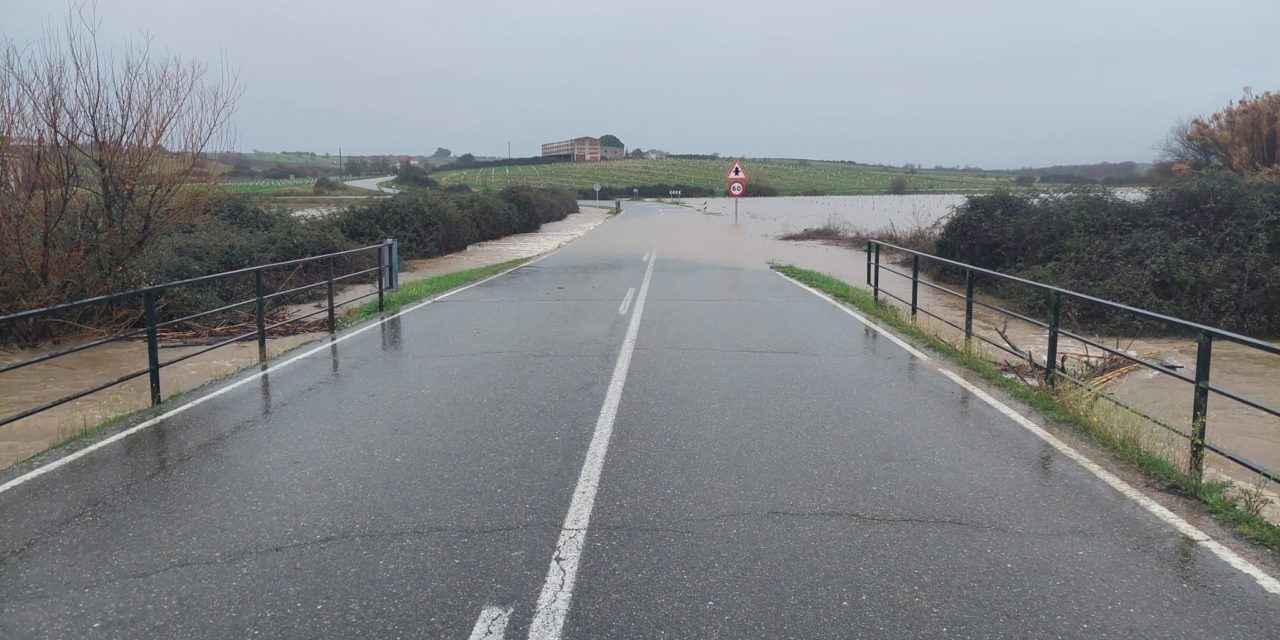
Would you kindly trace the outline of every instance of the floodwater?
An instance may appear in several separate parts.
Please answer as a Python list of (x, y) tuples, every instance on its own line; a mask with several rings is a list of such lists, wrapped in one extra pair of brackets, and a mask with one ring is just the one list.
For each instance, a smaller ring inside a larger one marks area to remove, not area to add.
[[(836, 221), (864, 229), (882, 229), (892, 225), (900, 229), (935, 223), (964, 201), (963, 195), (934, 194), (893, 196), (846, 196), (742, 199), (737, 205), (741, 236), (759, 242), (765, 259), (820, 271), (866, 288), (866, 252), (814, 242), (786, 242), (775, 239), (780, 235)], [(1273, 470), (1280, 470), (1280, 419), (1218, 394), (1210, 395), (1206, 440)], [(1213, 347), (1211, 384), (1270, 407), (1280, 407), (1280, 357), (1219, 340)], [(1116, 398), (1184, 434), (1191, 430), (1192, 384), (1140, 367), (1106, 387)], [(1193, 338), (1162, 338), (1085, 334), (1096, 342), (1148, 359), (1180, 367), (1177, 372), (1194, 379), (1197, 345)], [(1048, 336), (1045, 329), (975, 305), (974, 332), (1006, 345), (997, 328), (1022, 350), (1043, 362)], [(919, 286), (919, 307), (963, 326), (964, 299)], [(701, 211), (705, 203), (709, 220), (733, 223), (734, 204), (731, 198), (683, 199), (683, 204)], [(1185, 459), (1188, 442), (1157, 429), (1141, 436), (1174, 460)], [(1210, 454), (1208, 460), (1218, 473), (1252, 484), (1257, 477), (1235, 464)], [(910, 280), (882, 271), (881, 288), (903, 299), (910, 299)], [(953, 341), (963, 338), (962, 332), (921, 314), (922, 323), (936, 333)], [(1101, 350), (1067, 338), (1060, 338), (1059, 354), (1099, 354)], [(991, 360), (1017, 362), (1015, 357), (989, 346)], [(1133, 189), (1118, 195), (1131, 199), (1145, 197), (1141, 190)], [(997, 306), (1007, 306), (979, 291), (978, 299)], [(1122, 411), (1109, 411), (1118, 422), (1133, 419)], [(1131, 428), (1152, 430), (1146, 422), (1135, 420)], [(885, 265), (910, 272), (910, 265), (892, 265), (885, 259)], [(963, 287), (950, 286), (951, 290), (963, 295)]]
[[(11, 415), (147, 367), (145, 342), (135, 340), (107, 344), (24, 368), (0, 374), (0, 415)], [(38, 453), (56, 442), (110, 418), (150, 406), (149, 378), (145, 375), (0, 428), (0, 469)], [(571, 215), (564, 220), (543, 225), (539, 231), (476, 244), (463, 251), (432, 259), (405, 261), (400, 279), (407, 281), (533, 256), (553, 249), (589, 231), (611, 217), (601, 209), (584, 208), (582, 212)], [(251, 340), (228, 345), (163, 369), (161, 373), (162, 397), (184, 392), (257, 364), (257, 341)], [(266, 341), (270, 357), (327, 335), (322, 332), (272, 338)], [(73, 345), (66, 342), (49, 348), (0, 353), (0, 365), (28, 359)], [(340, 289), (334, 299), (338, 304), (374, 290), (374, 285), (358, 285)], [(199, 351), (201, 346), (167, 346), (162, 343), (161, 362)], [(310, 312), (315, 305), (293, 305), (293, 312)]]

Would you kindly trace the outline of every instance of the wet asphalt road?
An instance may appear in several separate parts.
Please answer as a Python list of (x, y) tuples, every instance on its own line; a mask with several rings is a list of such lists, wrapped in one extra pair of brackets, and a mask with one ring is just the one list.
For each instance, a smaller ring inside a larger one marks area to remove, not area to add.
[(1275, 638), (1280, 632), (1280, 600), (898, 346), (772, 272), (745, 250), (729, 221), (655, 204), (628, 204), (627, 212), (547, 258), (357, 334), (39, 478), (0, 494), (0, 638), (278, 637), (468, 638), (486, 606), (511, 610), (504, 637), (526, 638), (581, 471), (650, 267), (652, 274), (601, 472), (563, 631), (563, 638), (1131, 638)]

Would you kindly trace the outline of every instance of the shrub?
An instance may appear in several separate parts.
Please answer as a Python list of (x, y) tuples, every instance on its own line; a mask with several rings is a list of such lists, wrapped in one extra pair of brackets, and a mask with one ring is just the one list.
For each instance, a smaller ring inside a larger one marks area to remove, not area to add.
[(901, 195), (907, 193), (908, 189), (908, 179), (904, 176), (895, 176), (890, 182), (887, 190), (889, 194)]
[[(1152, 189), (1142, 202), (1125, 201), (1102, 188), (1081, 187), (1053, 196), (1003, 193), (970, 197), (945, 224), (937, 243), (937, 253), (944, 257), (1090, 294), (1101, 298), (1231, 330), (1266, 336), (1280, 335), (1280, 179), (1248, 178), (1222, 170), (1193, 175)], [(1120, 328), (1147, 329), (1156, 326), (1133, 322), (1091, 306), (1071, 308), (1074, 318)], [(1031, 288), (1002, 286), (998, 294), (1025, 309), (1044, 312), (1048, 298)]]

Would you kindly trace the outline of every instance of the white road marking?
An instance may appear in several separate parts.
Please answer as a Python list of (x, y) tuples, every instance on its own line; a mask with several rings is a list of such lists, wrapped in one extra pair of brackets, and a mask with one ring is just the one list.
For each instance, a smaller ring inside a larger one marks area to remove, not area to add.
[(164, 413), (35, 469), (0, 485), (0, 495), (23, 484), (124, 439), (246, 384), (310, 356), (327, 350), (333, 345), (375, 328), (392, 319), (405, 315), (435, 302), (502, 276), (557, 253), (557, 249), (541, 256), (468, 285), (452, 290), (411, 306), (375, 322), (328, 340), (324, 340), (322, 344), (242, 379), (219, 388), (206, 395), (186, 403)]
[(1254, 579), (1264, 590), (1280, 596), (1280, 581), (1228, 548), (1168, 509), (1148, 497), (1128, 483), (1106, 470), (1004, 403), (993, 397), (954, 372), (938, 364), (926, 355), (893, 334), (820, 291), (775, 271), (778, 275), (825, 300), (922, 360), (931, 361), (931, 366), (958, 385), (1032, 433), (1067, 457), (1080, 465), (1118, 492), (1136, 502), (1155, 517), (1205, 548), (1231, 566)]
[(503, 640), (506, 628), (512, 609), (493, 606), (483, 608), (468, 640)]
[(587, 530), (606, 454), (636, 341), (639, 327), (656, 260), (656, 254), (649, 264), (635, 301), (635, 308), (628, 327), (579, 477), (536, 607), (528, 636), (530, 640), (559, 640), (570, 605), (580, 558), (585, 545)]
[(636, 291), (634, 287), (629, 288), (622, 301), (618, 311), (618, 315), (626, 315), (627, 312), (631, 303), (632, 298)]

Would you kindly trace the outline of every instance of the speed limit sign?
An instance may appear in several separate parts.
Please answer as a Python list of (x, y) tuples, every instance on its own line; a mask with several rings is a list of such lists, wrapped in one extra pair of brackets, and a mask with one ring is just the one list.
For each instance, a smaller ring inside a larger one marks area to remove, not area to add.
[(729, 194), (733, 197), (741, 197), (744, 195), (745, 187), (744, 182), (737, 180), (729, 182)]

